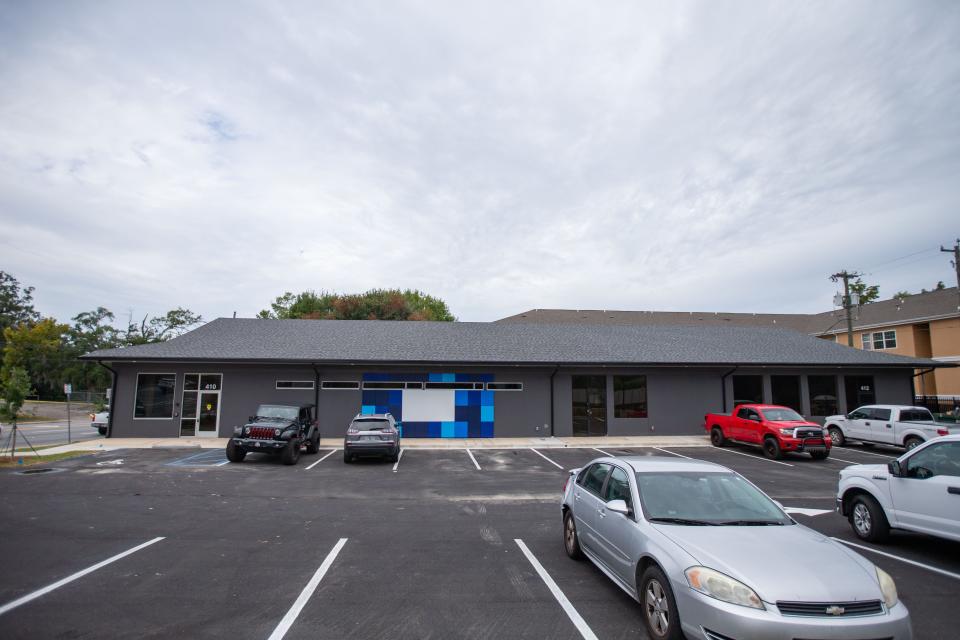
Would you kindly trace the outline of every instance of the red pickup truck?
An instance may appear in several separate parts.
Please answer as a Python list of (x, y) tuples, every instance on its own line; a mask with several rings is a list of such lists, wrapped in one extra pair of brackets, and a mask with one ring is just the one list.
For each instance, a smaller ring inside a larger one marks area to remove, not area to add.
[(732, 414), (712, 413), (705, 416), (704, 429), (710, 433), (711, 444), (720, 448), (731, 442), (760, 446), (767, 458), (778, 459), (786, 452), (808, 452), (813, 459), (820, 460), (828, 458), (832, 443), (819, 424), (807, 421), (794, 410), (783, 406), (756, 404), (740, 404), (735, 407)]

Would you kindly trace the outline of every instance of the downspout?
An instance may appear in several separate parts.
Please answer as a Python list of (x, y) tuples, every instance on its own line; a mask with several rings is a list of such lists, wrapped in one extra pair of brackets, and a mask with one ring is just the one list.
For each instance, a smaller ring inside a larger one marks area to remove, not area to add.
[(550, 437), (554, 437), (554, 416), (555, 412), (554, 403), (554, 379), (559, 369), (560, 364), (557, 364), (550, 377)]
[(110, 400), (109, 405), (109, 414), (106, 438), (112, 437), (112, 427), (114, 419), (114, 406), (116, 395), (118, 373), (109, 366), (98, 360), (97, 364), (111, 372), (112, 376)]
[(738, 369), (738, 366), (734, 366), (734, 368), (729, 371), (725, 373), (721, 376), (722, 398), (722, 402), (723, 406), (722, 410), (724, 413), (727, 412), (727, 404), (726, 383), (726, 379)]

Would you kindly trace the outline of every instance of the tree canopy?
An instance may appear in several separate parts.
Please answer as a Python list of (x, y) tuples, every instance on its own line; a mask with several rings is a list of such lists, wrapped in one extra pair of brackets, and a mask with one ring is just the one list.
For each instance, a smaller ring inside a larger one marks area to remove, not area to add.
[(340, 320), (398, 320), (421, 321), (456, 321), (445, 301), (417, 290), (373, 289), (361, 294), (341, 294), (309, 290), (296, 294), (289, 292), (277, 297), (268, 309), (262, 310), (257, 317), (265, 319), (317, 319)]

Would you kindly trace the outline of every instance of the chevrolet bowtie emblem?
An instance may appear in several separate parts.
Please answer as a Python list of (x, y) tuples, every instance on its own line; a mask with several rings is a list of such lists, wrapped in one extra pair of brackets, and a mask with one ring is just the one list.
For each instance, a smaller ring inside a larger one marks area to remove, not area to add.
[(835, 616), (844, 615), (845, 611), (844, 607), (843, 607), (833, 605), (826, 608), (826, 614)]

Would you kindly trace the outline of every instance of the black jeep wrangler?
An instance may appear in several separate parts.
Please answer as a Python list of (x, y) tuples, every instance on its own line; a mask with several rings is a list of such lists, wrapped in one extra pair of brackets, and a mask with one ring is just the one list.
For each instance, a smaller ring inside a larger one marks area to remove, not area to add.
[(302, 448), (309, 454), (318, 453), (320, 437), (319, 427), (314, 414), (314, 405), (305, 405), (297, 406), (270, 404), (261, 404), (245, 426), (234, 428), (234, 435), (229, 441), (226, 447), (226, 456), (230, 462), (242, 462), (248, 452), (280, 454), (283, 464), (292, 465), (297, 464)]

